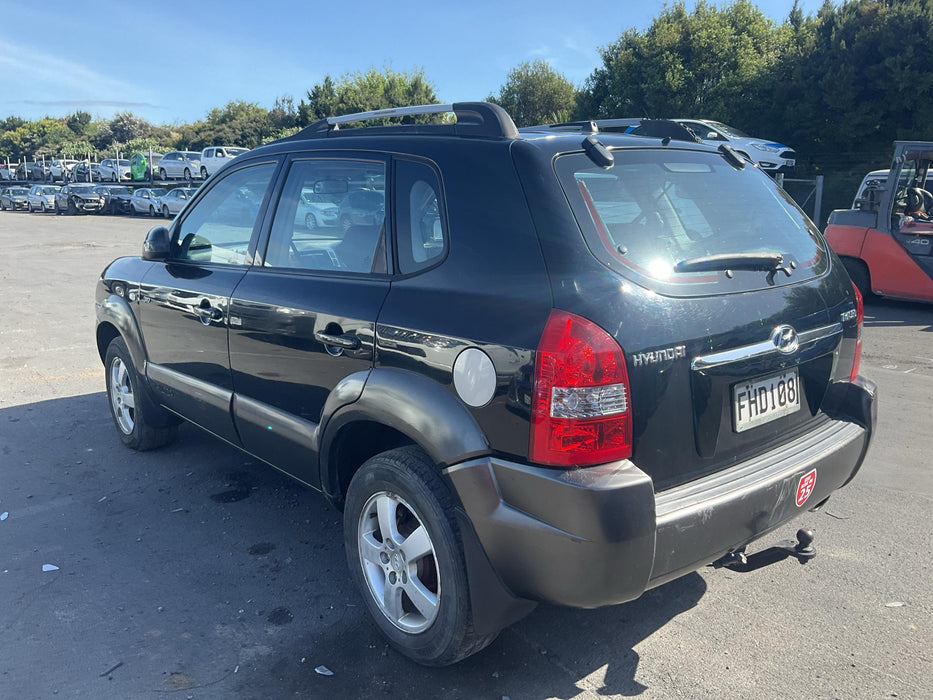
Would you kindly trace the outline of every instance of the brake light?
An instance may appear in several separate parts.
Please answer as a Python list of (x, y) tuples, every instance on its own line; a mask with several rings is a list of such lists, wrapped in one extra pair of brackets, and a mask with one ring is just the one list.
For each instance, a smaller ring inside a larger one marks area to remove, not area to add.
[(632, 426), (629, 383), (624, 356), (621, 347), (606, 331), (587, 319), (563, 311), (552, 310), (537, 348), (529, 453), (530, 461), (540, 464), (565, 467), (586, 466), (630, 457), (632, 452)]
[(854, 381), (858, 375), (860, 364), (860, 360), (862, 349), (862, 331), (864, 319), (864, 305), (863, 298), (858, 288), (853, 284), (853, 288), (855, 292), (857, 312), (857, 323), (856, 342), (852, 368), (850, 374), (850, 381)]

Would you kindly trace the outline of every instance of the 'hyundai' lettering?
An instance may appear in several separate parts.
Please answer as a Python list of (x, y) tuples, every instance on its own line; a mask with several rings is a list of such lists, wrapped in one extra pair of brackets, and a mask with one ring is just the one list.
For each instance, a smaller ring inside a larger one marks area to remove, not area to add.
[(633, 366), (638, 367), (673, 360), (686, 357), (686, 345), (679, 345), (673, 347), (645, 352), (635, 353), (633, 357)]

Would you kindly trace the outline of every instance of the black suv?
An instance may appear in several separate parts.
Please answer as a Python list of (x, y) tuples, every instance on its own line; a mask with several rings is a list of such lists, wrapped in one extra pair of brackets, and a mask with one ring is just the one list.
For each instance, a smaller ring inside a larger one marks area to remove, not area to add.
[[(765, 174), (731, 150), (676, 140), (600, 133), (596, 130), (519, 132), (503, 109), (486, 103), (457, 103), (330, 118), (291, 137), (241, 155), (214, 174), (168, 227), (157, 226), (147, 235), (141, 258), (116, 259), (102, 274), (97, 289), (97, 345), (105, 367), (110, 408), (123, 443), (141, 451), (167, 442), (182, 418), (319, 490), (342, 511), (349, 568), (375, 621), (397, 650), (426, 665), (449, 664), (481, 649), (539, 601), (589, 608), (631, 601), (648, 589), (727, 556), (739, 561), (747, 544), (824, 501), (854, 476), (864, 459), (876, 419), (875, 386), (859, 376), (861, 297), (813, 224)], [(307, 191), (353, 205), (347, 226), (307, 229), (300, 206)], [(452, 112), (445, 123), (340, 128), (364, 119)], [(379, 202), (362, 216), (353, 199)]]

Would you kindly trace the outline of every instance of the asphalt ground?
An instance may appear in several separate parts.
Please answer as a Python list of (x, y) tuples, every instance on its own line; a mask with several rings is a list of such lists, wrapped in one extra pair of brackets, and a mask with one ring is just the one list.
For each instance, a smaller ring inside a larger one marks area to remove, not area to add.
[(867, 306), (862, 373), (879, 384), (881, 406), (878, 436), (860, 475), (820, 512), (807, 515), (757, 544), (759, 549), (792, 537), (800, 525), (814, 529), (818, 556), (804, 566), (791, 559), (748, 574), (706, 567), (627, 604), (588, 612), (545, 605), (503, 633), (488, 649), (452, 668), (425, 670), (389, 649), (367, 617), (347, 574), (339, 514), (318, 495), (190, 426), (166, 449), (139, 455), (121, 446), (107, 410), (102, 366), (93, 343), (93, 288), (99, 273), (112, 258), (138, 252), (152, 219), (76, 216), (0, 213), (0, 621), (0, 698), (511, 698), (933, 698), (933, 555), (931, 551), (933, 347), (933, 307), (880, 301)]

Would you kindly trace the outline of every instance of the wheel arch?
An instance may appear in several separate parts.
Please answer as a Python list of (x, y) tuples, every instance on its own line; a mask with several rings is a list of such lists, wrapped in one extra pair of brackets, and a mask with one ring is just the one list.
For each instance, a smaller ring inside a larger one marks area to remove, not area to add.
[(97, 314), (96, 340), (99, 357), (104, 362), (108, 346), (118, 336), (123, 338), (131, 355), (135, 369), (140, 376), (145, 377), (145, 368), (146, 356), (139, 327), (127, 301), (117, 294), (111, 294), (99, 303)]
[(362, 464), (371, 457), (389, 449), (411, 444), (419, 446), (439, 469), (489, 453), (489, 444), (477, 422), (457, 397), (441, 384), (411, 372), (388, 368), (377, 368), (371, 372), (358, 399), (337, 409), (321, 426), (320, 475), (323, 492), (336, 506), (341, 506), (350, 480)]
[(843, 265), (853, 282), (865, 298), (866, 294), (873, 294), (873, 289), (872, 282), (873, 276), (871, 268), (867, 260), (860, 257), (845, 255), (839, 255), (840, 259)]

